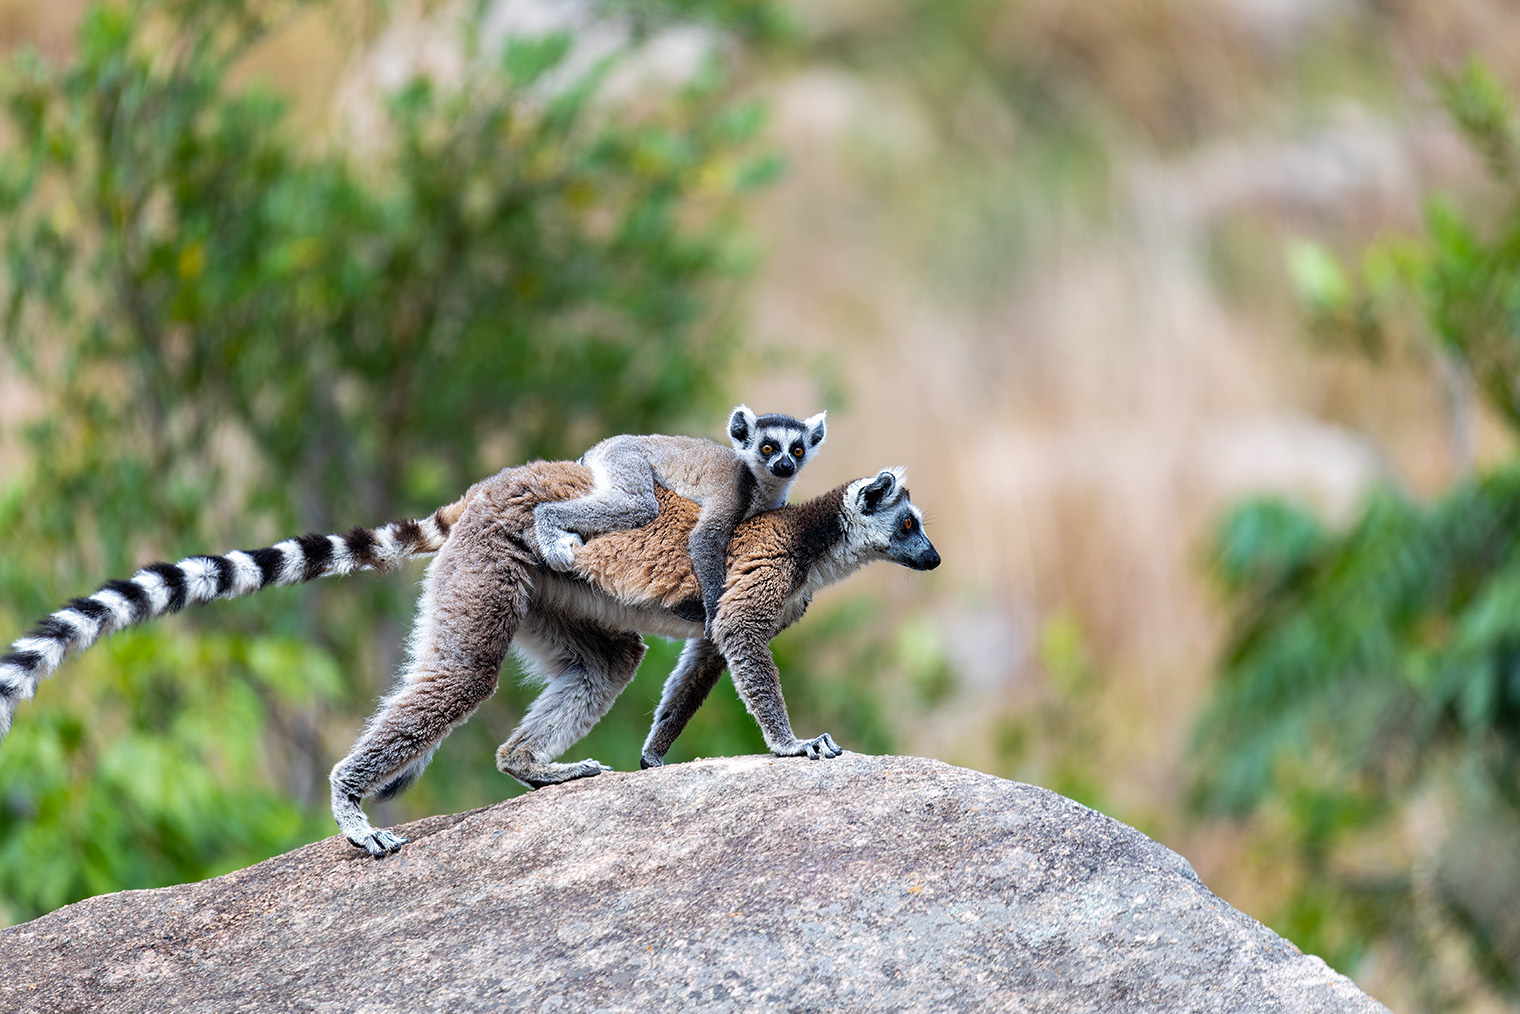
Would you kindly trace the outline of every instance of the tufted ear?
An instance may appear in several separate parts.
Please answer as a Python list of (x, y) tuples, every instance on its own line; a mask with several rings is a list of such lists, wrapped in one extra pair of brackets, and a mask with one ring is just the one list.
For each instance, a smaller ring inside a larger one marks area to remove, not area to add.
[(809, 449), (817, 448), (824, 440), (826, 435), (825, 421), (827, 412), (825, 411), (808, 418), (804, 423), (807, 445)]
[(883, 503), (893, 499), (892, 494), (896, 491), (898, 484), (897, 476), (890, 470), (882, 470), (874, 480), (860, 490), (858, 495), (862, 513), (870, 515), (880, 509)]
[(757, 415), (745, 405), (741, 404), (733, 409), (729, 419), (728, 428), (729, 435), (736, 449), (745, 450), (753, 440), (757, 425)]

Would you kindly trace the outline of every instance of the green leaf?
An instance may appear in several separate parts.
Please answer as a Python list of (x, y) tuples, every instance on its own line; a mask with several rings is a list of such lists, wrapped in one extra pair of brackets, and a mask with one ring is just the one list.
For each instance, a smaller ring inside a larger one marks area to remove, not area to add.
[(510, 82), (517, 87), (525, 88), (536, 83), (545, 75), (561, 66), (570, 52), (573, 44), (572, 38), (568, 32), (557, 32), (536, 38), (515, 36), (507, 40), (502, 53), (502, 66)]
[(1316, 311), (1333, 311), (1343, 309), (1350, 303), (1351, 288), (1343, 270), (1335, 257), (1319, 244), (1304, 239), (1289, 243), (1286, 252), (1286, 261), (1289, 277), (1300, 300)]

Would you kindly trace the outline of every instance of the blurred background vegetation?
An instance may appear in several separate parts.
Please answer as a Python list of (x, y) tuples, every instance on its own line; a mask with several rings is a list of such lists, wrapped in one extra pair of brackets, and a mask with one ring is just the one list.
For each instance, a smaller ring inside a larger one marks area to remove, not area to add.
[[(576, 455), (607, 432), (668, 430), (715, 435), (734, 402), (800, 414), (830, 409), (828, 453), (798, 483), (803, 497), (888, 464), (905, 464), (946, 565), (932, 575), (871, 571), (828, 593), (775, 645), (795, 723), (864, 751), (914, 752), (1050, 786), (1134, 824), (1187, 856), (1210, 886), (1401, 1010), (1510, 1010), (1520, 997), (1520, 572), (1512, 545), (1520, 510), (1515, 434), (1520, 418), (1520, 142), (1510, 97), (1520, 84), (1520, 23), (1502, 0), (1001, 0), (374, 3), (163, 0), (134, 3), (0, 3), (5, 58), (0, 203), (5, 321), (0, 370), (0, 619), (9, 630), (143, 562), (427, 512), (479, 476), (534, 455)], [(209, 876), (330, 833), (324, 777), (393, 673), (419, 571), (268, 592), (116, 637), (70, 663), (19, 711), (0, 760), (0, 919), (14, 922), (91, 893)], [(410, 793), (375, 813), (384, 822), (490, 803), (517, 790), (489, 761), (530, 698), (510, 678)], [(636, 683), (576, 753), (631, 768), (674, 648), (657, 640)], [(754, 726), (725, 686), (678, 743), (673, 759), (761, 750)]]

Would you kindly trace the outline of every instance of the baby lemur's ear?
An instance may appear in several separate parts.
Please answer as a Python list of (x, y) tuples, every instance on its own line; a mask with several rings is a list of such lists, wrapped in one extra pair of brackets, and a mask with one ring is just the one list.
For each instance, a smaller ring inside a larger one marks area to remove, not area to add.
[(815, 448), (824, 441), (826, 434), (825, 420), (827, 415), (826, 410), (808, 418), (804, 423), (808, 448)]
[(729, 418), (728, 431), (732, 441), (736, 449), (746, 449), (753, 440), (757, 425), (757, 415), (745, 405), (741, 404), (734, 408)]

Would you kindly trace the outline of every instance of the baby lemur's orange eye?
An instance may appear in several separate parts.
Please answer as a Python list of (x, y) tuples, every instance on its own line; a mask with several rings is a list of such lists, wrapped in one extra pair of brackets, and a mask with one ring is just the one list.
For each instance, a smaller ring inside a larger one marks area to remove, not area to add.
[(775, 449), (774, 444), (767, 443), (762, 445), (761, 450), (762, 454), (768, 456), (774, 453)]
[(805, 453), (805, 448), (799, 444), (793, 447), (791, 451), (792, 455), (799, 460), (802, 459)]
[(910, 534), (914, 529), (915, 525), (915, 521), (913, 517), (909, 516), (903, 520), (903, 531)]

